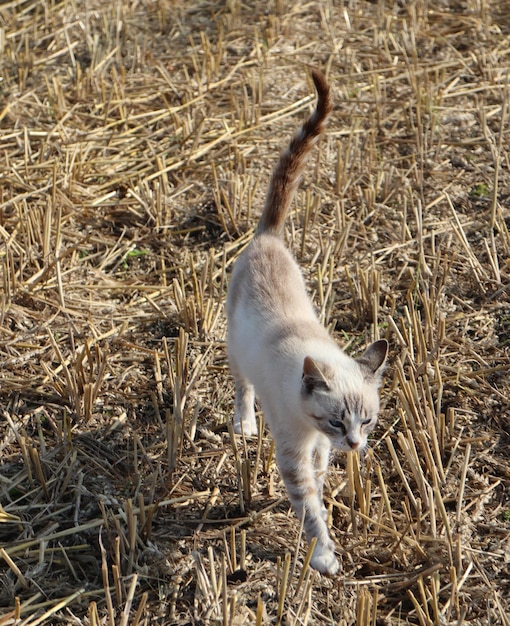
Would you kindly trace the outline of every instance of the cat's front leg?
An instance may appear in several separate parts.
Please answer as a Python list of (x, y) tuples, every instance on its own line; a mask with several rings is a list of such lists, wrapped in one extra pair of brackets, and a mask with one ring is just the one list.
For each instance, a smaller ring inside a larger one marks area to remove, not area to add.
[(330, 546), (325, 546), (317, 542), (310, 564), (313, 568), (322, 573), (331, 576), (335, 575), (339, 569), (339, 563), (334, 552), (334, 544), (330, 541)]
[(326, 522), (323, 515), (324, 507), (318, 491), (318, 484), (313, 465), (312, 450), (305, 454), (293, 447), (287, 446), (281, 446), (277, 451), (277, 459), (280, 471), (296, 514), (300, 518), (304, 515), (304, 526), (308, 542), (316, 537), (316, 543), (310, 564), (315, 569), (322, 573), (333, 576), (339, 569), (339, 564), (334, 552), (335, 547), (330, 537)]
[(315, 473), (317, 484), (317, 489), (321, 505), (323, 519), (327, 522), (329, 515), (324, 503), (323, 494), (323, 489), (329, 464), (329, 460), (331, 447), (331, 443), (329, 438), (321, 433), (317, 433), (316, 438), (314, 455), (315, 465)]
[(234, 433), (238, 434), (244, 434), (245, 437), (257, 435), (257, 423), (254, 408), (255, 394), (253, 386), (246, 380), (236, 375), (235, 380), (236, 391), (235, 396)]

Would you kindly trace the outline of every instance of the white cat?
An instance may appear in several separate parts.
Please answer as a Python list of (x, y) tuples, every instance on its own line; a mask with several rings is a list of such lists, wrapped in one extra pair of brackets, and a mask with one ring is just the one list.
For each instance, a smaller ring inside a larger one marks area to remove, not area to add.
[(373, 342), (361, 357), (355, 360), (341, 350), (320, 323), (306, 291), (302, 274), (295, 260), (283, 243), (283, 224), (308, 155), (323, 130), (332, 108), (329, 87), (321, 72), (315, 71), (312, 75), (318, 94), (317, 108), (296, 134), (281, 157), (272, 176), (263, 213), (254, 239), (236, 262), (230, 283), (227, 301), (229, 362), (236, 386), (234, 430), (249, 437), (258, 433), (253, 400), (258, 397), (276, 444), (277, 463), (297, 516), (301, 518), (304, 511), (304, 525), (308, 540), (318, 538), (310, 565), (322, 573), (334, 575), (339, 566), (326, 524), (327, 514), (321, 495), (331, 446), (344, 451), (359, 450), (366, 446), (368, 433), (375, 427), (379, 408), (378, 390), (389, 344), (384, 340)]

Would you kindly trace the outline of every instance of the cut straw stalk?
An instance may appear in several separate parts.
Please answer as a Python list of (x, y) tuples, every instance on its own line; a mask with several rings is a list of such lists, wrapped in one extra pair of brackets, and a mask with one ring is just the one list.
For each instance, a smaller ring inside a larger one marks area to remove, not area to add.
[(29, 584), (18, 567), (12, 559), (7, 553), (4, 548), (0, 548), (0, 555), (14, 574), (20, 583), (25, 589), (29, 589)]
[[(51, 542), (77, 533), (86, 532), (105, 524), (105, 520), (103, 518), (91, 520), (90, 522), (56, 532), (49, 533), (32, 540), (20, 542), (19, 544), (6, 548), (5, 551), (8, 555), (22, 554), (25, 550), (34, 546), (38, 546), (42, 542)], [(168, 506), (183, 505), (197, 499), (206, 498), (210, 496), (210, 490), (201, 491), (157, 502), (158, 509), (164, 508)], [(121, 512), (111, 516), (110, 519), (115, 520), (121, 519), (125, 517), (125, 513)], [(147, 511), (151, 511), (155, 504), (149, 504), (145, 507)], [(137, 507), (132, 510), (136, 514), (140, 511)]]
[(53, 606), (38, 617), (34, 619), (30, 617), (20, 622), (20, 626), (38, 626), (57, 613), (67, 606), (69, 606), (83, 594), (85, 590), (84, 588), (80, 588), (75, 592), (67, 597), (58, 602)]

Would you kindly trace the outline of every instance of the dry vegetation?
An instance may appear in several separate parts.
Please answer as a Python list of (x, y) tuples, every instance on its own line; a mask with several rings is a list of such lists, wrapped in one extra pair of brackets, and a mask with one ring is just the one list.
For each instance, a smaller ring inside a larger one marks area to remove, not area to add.
[[(477, 625), (510, 623), (510, 399), (508, 374), (510, 337), (509, 128), (510, 5), (493, 0), (325, 1), (13, 0), (0, 5), (0, 404), (0, 624), (204, 624)], [(307, 549), (279, 477), (268, 431), (257, 442), (234, 439), (230, 424), (234, 391), (225, 356), (224, 299), (229, 268), (252, 235), (271, 168), (281, 147), (314, 104), (309, 68), (322, 67), (333, 86), (336, 109), (296, 199), (286, 232), (323, 319), (347, 351), (355, 353), (373, 338), (387, 337), (392, 346), (380, 424), (365, 458), (334, 458), (325, 493), (343, 569), (334, 579), (319, 576), (307, 567)]]

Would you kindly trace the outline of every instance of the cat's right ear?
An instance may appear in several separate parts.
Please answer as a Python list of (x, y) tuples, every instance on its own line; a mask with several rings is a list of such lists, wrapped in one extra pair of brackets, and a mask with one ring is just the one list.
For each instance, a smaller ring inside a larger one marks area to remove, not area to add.
[(329, 391), (330, 387), (324, 373), (315, 360), (308, 356), (306, 356), (304, 360), (302, 376), (302, 390), (308, 395), (318, 390)]
[(365, 374), (371, 379), (376, 381), (380, 379), (383, 372), (388, 352), (388, 342), (383, 339), (370, 344), (362, 356), (357, 359), (357, 361)]

